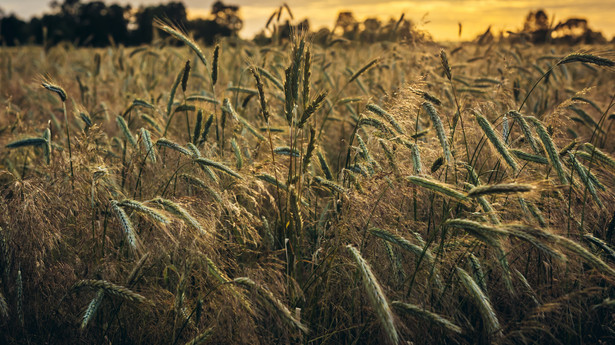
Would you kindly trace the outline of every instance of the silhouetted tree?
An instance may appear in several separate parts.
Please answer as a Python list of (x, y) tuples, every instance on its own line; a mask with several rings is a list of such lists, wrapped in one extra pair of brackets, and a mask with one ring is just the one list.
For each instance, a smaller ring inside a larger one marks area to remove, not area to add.
[(238, 31), (242, 29), (243, 25), (243, 20), (238, 16), (239, 7), (234, 5), (224, 5), (221, 1), (217, 1), (212, 5), (212, 9), (211, 13), (214, 17), (215, 22), (222, 27), (227, 28), (235, 35), (236, 35)]
[(0, 34), (2, 38), (3, 43), (10, 46), (19, 44), (24, 42), (27, 32), (27, 23), (18, 18), (13, 14), (7, 17), (3, 17), (0, 26)]
[(359, 30), (359, 23), (354, 17), (352, 12), (346, 11), (348, 12), (339, 12), (335, 25), (333, 29), (334, 32), (339, 32), (338, 28), (342, 30), (341, 35), (348, 39), (355, 39)]
[(577, 44), (589, 44), (606, 43), (606, 40), (601, 32), (596, 32), (591, 30), (586, 19), (578, 18), (570, 18), (563, 22), (559, 22), (555, 27), (552, 34), (554, 41), (558, 43)]
[(183, 3), (179, 2), (171, 2), (171, 3), (148, 7), (141, 7), (134, 16), (133, 20), (137, 27), (137, 28), (132, 34), (132, 44), (138, 44), (151, 43), (153, 38), (153, 24), (154, 18), (159, 18), (179, 26), (180, 27), (185, 27), (187, 22), (186, 9)]
[(219, 25), (215, 20), (209, 19), (195, 19), (189, 23), (190, 31), (192, 31), (195, 39), (204, 41), (205, 44), (209, 45), (213, 45), (217, 37), (228, 37), (233, 35), (233, 32), (230, 28)]
[(115, 5), (108, 7), (101, 0), (82, 4), (78, 9), (77, 14), (77, 37), (78, 41), (84, 44), (95, 46), (104, 46), (109, 44), (109, 36), (116, 42), (124, 42), (127, 37), (127, 22), (125, 15), (128, 9)]
[(234, 5), (226, 5), (219, 0), (212, 5), (211, 14), (212, 15), (211, 19), (203, 19), (201, 18), (193, 20), (188, 23), (188, 28), (193, 34), (195, 39), (204, 41), (206, 45), (211, 45), (215, 43), (217, 37), (223, 37), (236, 36), (243, 26), (243, 21), (239, 16), (239, 7)]
[(538, 10), (536, 11), (530, 11), (525, 20), (524, 25), (523, 32), (528, 33), (531, 37), (532, 42), (537, 43), (542, 42), (546, 42), (550, 37), (550, 25), (548, 16), (544, 10)]
[(580, 18), (571, 18), (564, 21), (560, 21), (556, 26), (552, 24), (547, 13), (543, 10), (530, 11), (525, 20), (523, 25), (523, 29), (519, 32), (510, 32), (509, 41), (529, 41), (535, 44), (539, 44), (551, 42), (555, 43), (576, 44), (584, 44), (605, 43), (606, 41), (602, 33), (591, 30), (586, 19)]

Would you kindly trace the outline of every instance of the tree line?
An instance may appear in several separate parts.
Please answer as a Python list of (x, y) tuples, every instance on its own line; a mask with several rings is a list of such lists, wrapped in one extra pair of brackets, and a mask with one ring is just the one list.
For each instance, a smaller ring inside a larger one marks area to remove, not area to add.
[(78, 46), (89, 46), (100, 47), (112, 44), (138, 45), (151, 43), (155, 35), (153, 25), (155, 18), (160, 18), (191, 32), (196, 39), (202, 40), (207, 44), (213, 44), (217, 37), (237, 35), (244, 24), (238, 14), (239, 6), (226, 5), (220, 1), (215, 2), (212, 6), (210, 19), (187, 20), (186, 6), (180, 2), (173, 2), (152, 6), (133, 8), (129, 5), (123, 6), (116, 4), (108, 5), (102, 1), (82, 2), (78, 0), (65, 0), (61, 3), (55, 0), (49, 4), (53, 12), (25, 21), (13, 14), (7, 16), (0, 8), (0, 44), (10, 46), (25, 44), (33, 44), (51, 46), (66, 40)]

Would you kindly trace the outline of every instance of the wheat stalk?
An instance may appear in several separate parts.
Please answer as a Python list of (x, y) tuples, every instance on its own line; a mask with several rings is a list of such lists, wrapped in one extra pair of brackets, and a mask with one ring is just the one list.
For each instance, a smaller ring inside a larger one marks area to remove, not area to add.
[(213, 54), (213, 64), (212, 68), (211, 75), (212, 86), (215, 86), (217, 82), (218, 78), (219, 61), (219, 57), (220, 45), (216, 43)]
[(194, 218), (182, 207), (176, 203), (170, 200), (161, 198), (162, 197), (156, 197), (150, 201), (161, 205), (168, 211), (178, 216), (184, 220), (193, 227), (198, 230), (201, 234), (205, 235), (206, 233), (200, 223)]
[(561, 236), (557, 236), (555, 240), (557, 244), (569, 251), (574, 253), (583, 259), (589, 264), (600, 271), (611, 276), (615, 276), (615, 269), (614, 269), (603, 261), (598, 257), (594, 255), (585, 248), (578, 243), (567, 238)]
[(485, 328), (489, 337), (489, 338), (501, 339), (502, 333), (498, 319), (496, 314), (489, 299), (466, 271), (459, 267), (456, 267), (457, 273), (465, 289), (474, 303), (478, 308)]
[(327, 180), (333, 180), (333, 176), (325, 157), (319, 149), (317, 152), (317, 156), (319, 160), (321, 168), (324, 173)]
[(4, 319), (8, 319), (9, 317), (9, 308), (5, 298), (1, 291), (0, 294), (0, 317), (1, 315)]
[(326, 179), (324, 179), (318, 176), (316, 176), (315, 178), (314, 176), (314, 180), (321, 185), (329, 189), (330, 191), (335, 192), (342, 194), (346, 194), (346, 190), (343, 187), (338, 184)]
[(594, 157), (600, 161), (604, 164), (612, 168), (615, 168), (615, 159), (613, 158), (590, 143), (586, 143), (581, 146), (583, 150), (584, 150), (590, 154), (590, 157)]
[(233, 279), (233, 282), (255, 292), (257, 295), (270, 310), (276, 312), (285, 322), (304, 333), (308, 333), (309, 331), (308, 327), (295, 317), (291, 313), (286, 306), (267, 289), (248, 278), (242, 277)]
[(557, 62), (556, 66), (574, 62), (578, 62), (594, 64), (598, 66), (607, 67), (615, 67), (615, 62), (609, 59), (601, 57), (589, 53), (579, 52), (577, 53), (572, 53), (564, 57), (564, 58)]
[(152, 219), (158, 222), (165, 224), (169, 222), (167, 218), (162, 214), (155, 210), (147, 206), (142, 203), (135, 200), (125, 199), (118, 203), (119, 206), (126, 207), (136, 210), (136, 211), (146, 215)]
[(191, 152), (189, 151), (185, 148), (180, 145), (165, 138), (161, 138), (157, 140), (156, 145), (166, 147), (181, 153), (187, 156), (192, 156)]
[(441, 145), (443, 152), (445, 158), (448, 163), (452, 162), (452, 156), (448, 145), (446, 133), (445, 133), (443, 124), (434, 107), (431, 102), (423, 102), (422, 105), (425, 110), (429, 116), (435, 129)]
[(387, 336), (389, 343), (395, 345), (399, 343), (399, 339), (397, 329), (395, 325), (392, 312), (383, 291), (370, 266), (361, 255), (357, 249), (351, 245), (347, 245), (347, 247), (358, 266), (361, 273), (364, 286), (371, 303), (377, 314), (380, 322)]
[(474, 254), (470, 253), (468, 257), (474, 274), (474, 279), (482, 290), (486, 293), (487, 292), (486, 277), (486, 276), (482, 267), (479, 260)]
[(600, 239), (595, 237), (590, 234), (586, 234), (582, 237), (586, 240), (592, 243), (597, 246), (604, 251), (611, 260), (615, 261), (615, 250), (612, 249), (607, 243)]
[(153, 143), (152, 144), (150, 133), (147, 129), (141, 127), (140, 131), (144, 148), (146, 152), (146, 156), (149, 158), (152, 163), (156, 163), (156, 156)]
[(116, 118), (118, 126), (130, 144), (135, 148), (137, 148), (137, 143), (128, 126), (128, 125), (125, 120), (120, 114)]
[(366, 107), (367, 110), (375, 114), (380, 116), (389, 122), (398, 133), (403, 135), (405, 133), (404, 132), (400, 125), (395, 119), (393, 116), (377, 105), (373, 104), (368, 104)]
[(158, 28), (166, 32), (173, 37), (183, 42), (192, 49), (202, 62), (205, 67), (208, 68), (207, 60), (202, 51), (196, 42), (190, 38), (184, 33), (177, 29), (168, 25), (161, 20), (157, 18), (154, 22), (154, 27)]
[(84, 279), (86, 280), (81, 280), (74, 284), (72, 288), (73, 290), (77, 290), (83, 288), (89, 288), (97, 290), (101, 289), (107, 294), (115, 296), (131, 301), (141, 303), (148, 303), (147, 299), (143, 296), (134, 292), (127, 288), (110, 282), (105, 280), (100, 280)]
[(533, 124), (544, 146), (552, 165), (555, 169), (557, 173), (562, 184), (568, 184), (568, 180), (565, 173), (560, 161), (559, 157), (559, 153), (555, 144), (552, 140), (550, 136), (541, 122), (537, 119), (533, 117), (527, 117)]
[(243, 179), (243, 177), (231, 169), (224, 165), (218, 162), (213, 161), (205, 158), (195, 158), (194, 162), (203, 166), (210, 167), (219, 170), (228, 174), (229, 175), (234, 177), (238, 179)]
[(541, 154), (541, 153), (535, 139), (527, 122), (523, 116), (519, 112), (512, 110), (507, 113), (512, 116), (515, 121), (519, 121), (520, 126), (525, 137), (530, 144), (531, 147), (535, 154)]
[(195, 337), (191, 340), (184, 344), (187, 345), (200, 345), (205, 343), (213, 333), (213, 328), (209, 328)]
[(86, 328), (88, 324), (94, 316), (100, 306), (104, 296), (104, 291), (103, 289), (99, 289), (96, 295), (89, 304), (84, 313), (82, 320), (81, 326), (80, 326), (82, 330)]
[(265, 96), (264, 87), (261, 79), (259, 75), (254, 67), (251, 67), (250, 70), (252, 74), (255, 79), (259, 96), (260, 102), (261, 111), (265, 122), (268, 122), (270, 115), (268, 110), (267, 101)]
[(391, 304), (393, 307), (400, 311), (423, 319), (431, 323), (442, 327), (451, 332), (459, 334), (463, 333), (462, 329), (458, 326), (452, 322), (445, 318), (435, 313), (431, 312), (412, 304), (406, 303), (399, 301), (393, 301)]
[(512, 149), (508, 151), (518, 158), (526, 161), (541, 164), (549, 164), (549, 160), (545, 157), (544, 156), (536, 155), (524, 152), (524, 151), (513, 149)]
[(44, 138), (34, 137), (32, 138), (27, 138), (15, 141), (12, 142), (6, 145), (7, 148), (18, 148), (30, 146), (34, 146), (36, 147), (45, 145), (46, 147), (47, 145), (47, 140)]
[(222, 199), (220, 195), (212, 188), (200, 179), (192, 175), (186, 174), (181, 174), (180, 177), (184, 178), (188, 183), (194, 186), (196, 186), (205, 190), (219, 203), (222, 203)]
[(327, 96), (329, 92), (325, 91), (318, 94), (314, 100), (310, 103), (304, 111), (299, 122), (297, 123), (298, 128), (302, 128), (312, 115), (322, 107), (323, 103)]
[(527, 184), (511, 183), (503, 183), (505, 184), (488, 185), (478, 186), (471, 189), (467, 194), (468, 197), (473, 197), (473, 198), (486, 195), (497, 194), (523, 193), (531, 191), (536, 188), (532, 185)]
[(587, 188), (592, 197), (601, 209), (605, 208), (604, 207), (603, 203), (598, 195), (593, 183), (593, 182), (589, 177), (587, 173), (588, 172), (579, 162), (576, 157), (573, 153), (568, 153), (570, 162), (571, 162), (574, 169), (578, 174), (584, 184)]
[(434, 261), (433, 255), (431, 253), (428, 248), (422, 248), (414, 244), (402, 237), (385, 230), (376, 228), (369, 229), (369, 233), (391, 243), (395, 244), (419, 257), (425, 257), (429, 263), (433, 263)]
[(468, 197), (463, 193), (457, 190), (451, 185), (443, 183), (439, 181), (417, 176), (408, 176), (407, 179), (412, 183), (421, 187), (429, 189), (444, 196), (446, 196), (457, 200), (461, 202), (465, 202), (469, 201)]
[(137, 236), (132, 224), (125, 211), (120, 207), (118, 202), (114, 200), (111, 200), (111, 205), (113, 210), (120, 221), (120, 223), (130, 245), (134, 249), (136, 249), (138, 244)]
[(518, 166), (516, 162), (509, 152), (506, 146), (500, 139), (487, 119), (483, 116), (476, 112), (475, 114), (476, 119), (485, 134), (489, 140), (503, 158), (512, 169), (515, 174), (518, 170)]
[(231, 140), (231, 147), (235, 156), (236, 162), (236, 166), (237, 170), (241, 170), (243, 166), (243, 159), (240, 148), (239, 147), (234, 137)]

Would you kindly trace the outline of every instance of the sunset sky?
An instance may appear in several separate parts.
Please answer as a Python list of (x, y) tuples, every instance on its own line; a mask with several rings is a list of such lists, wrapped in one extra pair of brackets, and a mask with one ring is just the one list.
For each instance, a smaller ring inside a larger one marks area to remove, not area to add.
[[(339, 11), (352, 11), (358, 20), (376, 16), (384, 20), (392, 16), (398, 18), (403, 13), (410, 19), (432, 34), (436, 40), (457, 40), (458, 22), (462, 22), (463, 28), (462, 39), (471, 39), (491, 25), (494, 33), (504, 30), (515, 30), (521, 26), (525, 16), (529, 11), (544, 8), (550, 16), (555, 15), (556, 22), (571, 17), (583, 17), (588, 19), (591, 29), (602, 31), (609, 40), (615, 35), (615, 0), (419, 0), (409, 1), (387, 0), (382, 1), (364, 0), (286, 0), (297, 19), (309, 18), (313, 29), (317, 29), (323, 26), (332, 26)], [(250, 37), (262, 29), (269, 16), (284, 0), (228, 0), (224, 3), (239, 5), (241, 9), (241, 15), (244, 20), (244, 28), (240, 34), (245, 37)], [(15, 13), (24, 19), (49, 11), (49, 0), (0, 0), (0, 7), (7, 13)], [(190, 16), (208, 16), (213, 0), (184, 0)], [(169, 1), (153, 0), (118, 0), (105, 2), (110, 3), (114, 2), (122, 4), (130, 3), (134, 7), (144, 4), (150, 5)]]

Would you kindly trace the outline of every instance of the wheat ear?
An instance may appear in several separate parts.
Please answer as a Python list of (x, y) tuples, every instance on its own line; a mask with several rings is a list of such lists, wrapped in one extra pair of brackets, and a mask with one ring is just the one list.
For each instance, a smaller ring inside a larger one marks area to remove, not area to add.
[(388, 302), (384, 293), (370, 266), (361, 255), (357, 249), (351, 245), (347, 245), (347, 247), (358, 266), (362, 276), (363, 284), (367, 293), (371, 303), (376, 312), (390, 344), (395, 345), (399, 344), (399, 339), (397, 329), (394, 322), (393, 315)]

